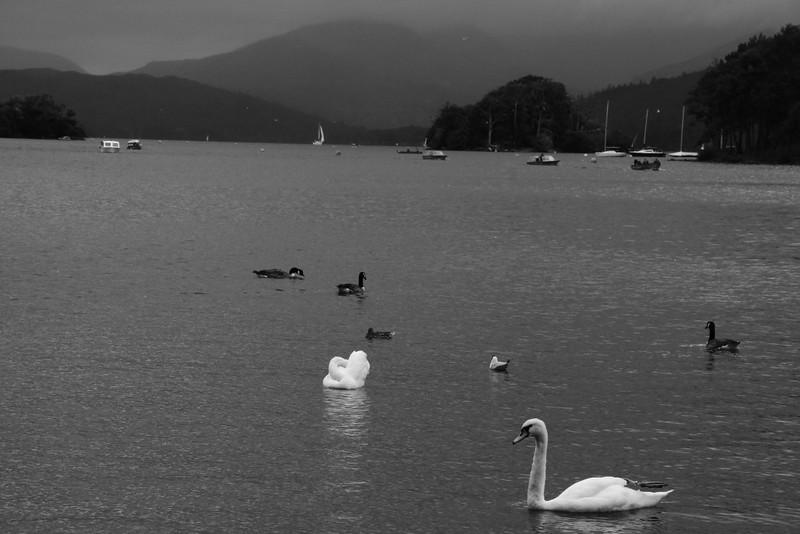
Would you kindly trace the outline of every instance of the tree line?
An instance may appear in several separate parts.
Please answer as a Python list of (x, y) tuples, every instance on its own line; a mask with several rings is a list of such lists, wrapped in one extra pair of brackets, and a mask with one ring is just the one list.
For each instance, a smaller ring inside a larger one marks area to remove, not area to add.
[(28, 96), (15, 96), (0, 104), (0, 137), (21, 138), (55, 139), (65, 137), (76, 139), (83, 139), (86, 135), (83, 129), (78, 122), (75, 112), (62, 104), (56, 103), (52, 96), (45, 94)]

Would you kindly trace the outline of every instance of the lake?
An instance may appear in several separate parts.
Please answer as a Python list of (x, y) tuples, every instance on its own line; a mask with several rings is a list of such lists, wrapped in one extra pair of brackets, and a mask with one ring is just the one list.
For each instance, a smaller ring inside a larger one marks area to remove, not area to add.
[[(413, 532), (670, 533), (791, 532), (800, 521), (798, 314), (800, 307), (800, 171), (794, 167), (664, 162), (659, 172), (630, 170), (630, 158), (591, 160), (582, 154), (563, 154), (558, 167), (526, 166), (526, 154), (451, 152), (447, 161), (426, 161), (388, 147), (310, 146), (143, 141), (144, 150), (100, 155), (94, 143), (0, 139), (0, 315), (0, 529), (4, 532)], [(577, 479), (601, 474), (667, 482), (675, 491), (654, 508), (600, 516), (527, 511), (525, 498), (533, 441), (511, 444), (523, 421), (536, 416), (547, 422), (550, 435), (546, 495), (550, 499)], [(331, 357), (366, 351), (372, 368), (362, 390), (330, 390), (321, 386)], [(708, 320), (716, 321), (717, 336), (742, 339), (738, 354), (705, 352)], [(303, 268), (306, 280), (258, 279), (253, 269)], [(336, 284), (356, 281), (361, 270), (367, 274), (365, 298), (336, 296)], [(512, 360), (506, 375), (488, 370), (491, 355)], [(397, 332), (392, 340), (364, 339), (368, 327)]]

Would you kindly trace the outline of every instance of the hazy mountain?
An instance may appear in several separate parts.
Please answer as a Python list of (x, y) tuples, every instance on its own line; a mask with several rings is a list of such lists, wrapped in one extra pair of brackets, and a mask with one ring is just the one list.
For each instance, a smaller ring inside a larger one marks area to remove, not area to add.
[[(50, 94), (56, 102), (75, 111), (78, 121), (90, 136), (138, 137), (152, 139), (205, 139), (207, 135), (214, 141), (249, 141), (310, 143), (316, 134), (318, 119), (276, 104), (272, 104), (252, 96), (210, 87), (188, 80), (171, 77), (160, 78), (138, 74), (129, 74), (98, 76), (46, 69), (0, 70), (0, 102), (16, 95)], [(359, 142), (368, 134), (362, 129), (324, 122), (328, 138), (333, 143)]]
[(85, 72), (82, 68), (70, 60), (58, 55), (50, 53), (28, 50), (7, 46), (0, 45), (0, 70), (12, 69), (46, 68), (64, 71), (68, 71)]
[(372, 127), (397, 127), (411, 124), (428, 125), (441, 107), (448, 102), (464, 104), (478, 99), (490, 90), (523, 73), (521, 69), (514, 67), (514, 55), (498, 41), (476, 30), (460, 29), (423, 34), (392, 24), (376, 22), (348, 21), (309, 26), (226, 53), (201, 59), (150, 63), (136, 72), (158, 76), (171, 75), (183, 77), (214, 86), (241, 91), (331, 120)]

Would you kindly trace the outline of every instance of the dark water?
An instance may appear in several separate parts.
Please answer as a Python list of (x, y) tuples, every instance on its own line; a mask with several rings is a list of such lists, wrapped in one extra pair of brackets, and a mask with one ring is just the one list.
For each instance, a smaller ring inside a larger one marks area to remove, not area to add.
[[(384, 148), (329, 147), (148, 142), (140, 153), (97, 154), (93, 143), (0, 140), (0, 408), (0, 529), (4, 532), (676, 532), (791, 532), (800, 524), (798, 322), (800, 303), (800, 174), (797, 168), (665, 162), (660, 172), (631, 172), (628, 160), (589, 162), (581, 155), (565, 155), (559, 168), (530, 167), (516, 154), (451, 154), (448, 162), (429, 162)], [(583, 516), (527, 512), (524, 501), (532, 447), (510, 444), (521, 423), (532, 416), (546, 420), (550, 433), (547, 497), (586, 475), (615, 475), (669, 482), (675, 492), (655, 508), (620, 514)], [(321, 384), (330, 359), (359, 349), (366, 351), (373, 367), (363, 390), (326, 391)], [(718, 336), (742, 338), (740, 353), (709, 356), (704, 350), (706, 320), (716, 320)], [(256, 279), (252, 269), (303, 267), (305, 281)], [(355, 281), (360, 270), (367, 272), (367, 298), (336, 297), (335, 284)], [(507, 376), (487, 370), (492, 353), (512, 360)], [(363, 339), (369, 326), (398, 333), (391, 341)]]

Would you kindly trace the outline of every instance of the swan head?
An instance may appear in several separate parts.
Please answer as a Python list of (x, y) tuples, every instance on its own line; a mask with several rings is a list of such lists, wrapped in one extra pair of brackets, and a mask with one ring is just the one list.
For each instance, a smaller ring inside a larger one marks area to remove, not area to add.
[(708, 321), (705, 326), (705, 329), (711, 330), (715, 328), (715, 323), (712, 321)]
[(523, 423), (518, 436), (512, 441), (512, 444), (516, 444), (525, 439), (531, 436), (538, 438), (542, 436), (546, 436), (547, 432), (545, 424), (542, 420), (535, 418), (527, 420)]
[(301, 269), (297, 267), (292, 267), (289, 271), (289, 276), (292, 278), (304, 278), (304, 271)]

